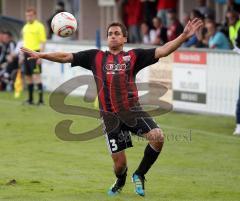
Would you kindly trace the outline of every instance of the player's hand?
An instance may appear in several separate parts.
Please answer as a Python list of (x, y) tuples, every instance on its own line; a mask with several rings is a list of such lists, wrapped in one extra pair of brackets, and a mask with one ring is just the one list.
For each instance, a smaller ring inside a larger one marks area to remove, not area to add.
[(28, 59), (29, 60), (33, 59), (37, 60), (41, 58), (40, 55), (40, 53), (35, 51), (33, 51), (27, 48), (22, 47), (21, 49), (20, 47), (20, 50), (29, 56)]
[(189, 38), (195, 34), (200, 31), (200, 30), (203, 26), (203, 22), (202, 20), (198, 18), (194, 18), (194, 19), (188, 22), (184, 29), (183, 34), (185, 34), (187, 38)]

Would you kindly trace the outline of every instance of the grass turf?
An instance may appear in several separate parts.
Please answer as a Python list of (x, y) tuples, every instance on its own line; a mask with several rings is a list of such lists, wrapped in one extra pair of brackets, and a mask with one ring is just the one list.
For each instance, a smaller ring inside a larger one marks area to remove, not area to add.
[[(11, 93), (1, 93), (0, 98), (0, 200), (17, 201), (99, 201), (114, 200), (119, 201), (123, 200), (178, 201), (213, 201), (240, 201), (240, 138), (232, 135), (234, 127), (234, 118), (191, 114), (176, 113), (172, 112), (155, 118), (163, 129), (166, 135), (164, 148), (160, 157), (146, 176), (146, 195), (144, 199), (134, 194), (133, 185), (130, 181), (131, 174), (138, 165), (142, 157), (146, 142), (133, 137), (134, 148), (127, 149), (129, 171), (126, 185), (121, 194), (115, 197), (108, 197), (106, 193), (114, 181), (114, 176), (112, 170), (112, 162), (103, 135), (93, 140), (82, 142), (68, 142), (58, 139), (54, 133), (56, 123), (64, 119), (71, 119), (75, 121), (71, 129), (76, 132), (87, 131), (100, 123), (94, 119), (65, 115), (55, 112), (48, 106), (23, 106), (20, 100), (14, 100)], [(77, 98), (72, 98), (66, 101), (76, 104), (85, 104)], [(9, 184), (10, 180), (16, 180), (16, 184)]]

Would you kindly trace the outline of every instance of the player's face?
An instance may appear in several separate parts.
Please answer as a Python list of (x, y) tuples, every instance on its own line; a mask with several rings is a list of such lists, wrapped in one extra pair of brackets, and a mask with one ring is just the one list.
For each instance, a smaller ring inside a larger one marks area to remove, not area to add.
[(109, 48), (113, 48), (116, 49), (124, 45), (125, 42), (127, 42), (127, 38), (123, 36), (123, 34), (121, 28), (118, 26), (114, 26), (110, 27), (108, 31), (108, 35), (107, 39)]
[(31, 12), (27, 12), (25, 13), (26, 21), (31, 23), (32, 22), (36, 19), (36, 14), (34, 12), (30, 11)]

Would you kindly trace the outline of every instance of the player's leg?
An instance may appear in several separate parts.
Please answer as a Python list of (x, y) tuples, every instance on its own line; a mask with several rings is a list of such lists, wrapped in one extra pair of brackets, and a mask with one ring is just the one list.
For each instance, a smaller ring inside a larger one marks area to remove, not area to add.
[(113, 169), (114, 167), (114, 171), (116, 176), (121, 175), (126, 171), (127, 167), (127, 161), (126, 157), (125, 152), (124, 150), (121, 151), (117, 153), (114, 153), (111, 155), (113, 160), (114, 165)]
[(26, 75), (25, 78), (27, 84), (28, 92), (28, 99), (26, 101), (27, 104), (33, 104), (33, 89), (34, 91), (33, 79), (31, 75)]
[(106, 134), (106, 138), (109, 150), (110, 150), (114, 165), (115, 166), (113, 166), (116, 179), (115, 183), (111, 186), (108, 192), (109, 195), (115, 195), (119, 193), (122, 189), (125, 184), (126, 179), (127, 175), (127, 161), (126, 157), (125, 152), (124, 150), (130, 147), (132, 147), (132, 142), (130, 137), (130, 133), (127, 131), (121, 130), (123, 126), (118, 126), (115, 130)]
[(28, 99), (26, 101), (27, 104), (31, 104), (32, 106), (33, 102), (33, 94), (34, 88), (33, 79), (32, 74), (33, 76), (33, 67), (35, 67), (31, 64), (34, 63), (30, 60), (27, 60), (27, 56), (25, 54), (24, 59), (24, 68), (25, 80), (27, 85), (28, 93)]
[(145, 195), (144, 186), (145, 175), (157, 159), (162, 149), (164, 141), (164, 137), (163, 133), (156, 123), (154, 122), (152, 118), (148, 117), (149, 118), (140, 118), (137, 120), (137, 124), (133, 129), (134, 133), (136, 133), (145, 138), (149, 141), (145, 149), (143, 158), (142, 159), (138, 167), (134, 173), (132, 178), (134, 183), (135, 183), (135, 191), (138, 195), (143, 196)]
[(103, 117), (103, 131), (104, 131), (108, 147), (112, 157), (114, 164), (114, 172), (116, 177), (116, 181), (115, 182), (110, 188), (108, 192), (109, 195), (115, 195), (119, 193), (122, 189), (125, 184), (127, 173), (127, 162), (125, 152), (124, 150), (130, 147), (132, 147), (132, 143), (129, 131), (124, 129), (125, 128), (121, 121), (116, 117), (106, 115), (106, 116)]
[(109, 190), (108, 193), (110, 195), (114, 195), (120, 192), (124, 186), (126, 181), (127, 173), (127, 162), (125, 152), (124, 150), (117, 153), (113, 153), (112, 155), (113, 163), (114, 161), (114, 165), (113, 167), (116, 178), (117, 178), (115, 182)]
[(151, 130), (148, 133), (144, 134), (144, 137), (148, 140), (148, 144), (145, 149), (143, 158), (139, 166), (135, 172), (135, 174), (139, 175), (143, 177), (146, 174), (157, 159), (162, 149), (164, 142), (164, 136), (162, 130), (159, 128), (155, 128)]
[(37, 104), (40, 105), (44, 104), (43, 97), (43, 87), (41, 77), (41, 64), (35, 64), (33, 72), (33, 76), (34, 82), (37, 86), (38, 92), (39, 97), (38, 102)]
[(116, 177), (116, 181), (115, 182), (110, 188), (108, 192), (109, 195), (115, 195), (119, 193), (122, 189), (125, 184), (127, 173), (127, 162), (125, 152), (124, 150), (130, 147), (132, 147), (132, 143), (130, 134), (126, 127), (120, 119), (119, 117), (111, 113), (104, 113), (102, 114), (103, 126), (103, 130), (105, 134), (106, 139), (109, 151), (110, 151), (114, 164), (114, 172)]

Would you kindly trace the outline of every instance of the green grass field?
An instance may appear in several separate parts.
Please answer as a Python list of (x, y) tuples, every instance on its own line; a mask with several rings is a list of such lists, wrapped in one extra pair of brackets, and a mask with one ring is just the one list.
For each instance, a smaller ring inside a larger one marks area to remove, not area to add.
[[(159, 159), (146, 176), (146, 198), (138, 197), (134, 192), (130, 177), (142, 157), (146, 142), (133, 137), (134, 148), (127, 149), (129, 171), (126, 185), (122, 193), (118, 196), (109, 198), (106, 193), (114, 181), (114, 176), (112, 170), (112, 161), (103, 136), (84, 142), (68, 142), (58, 139), (54, 132), (56, 123), (64, 119), (74, 119), (72, 130), (76, 132), (87, 131), (100, 123), (93, 119), (60, 114), (54, 111), (48, 106), (21, 106), (21, 100), (13, 100), (12, 94), (0, 92), (0, 200), (17, 201), (102, 201), (113, 200), (120, 201), (124, 200), (171, 201), (240, 201), (240, 138), (232, 135), (235, 120), (231, 117), (224, 117), (175, 113), (170, 113), (156, 118), (167, 136), (165, 146)], [(74, 98), (69, 102), (76, 104), (83, 104), (81, 100)], [(16, 184), (8, 184), (12, 179), (16, 179)]]

